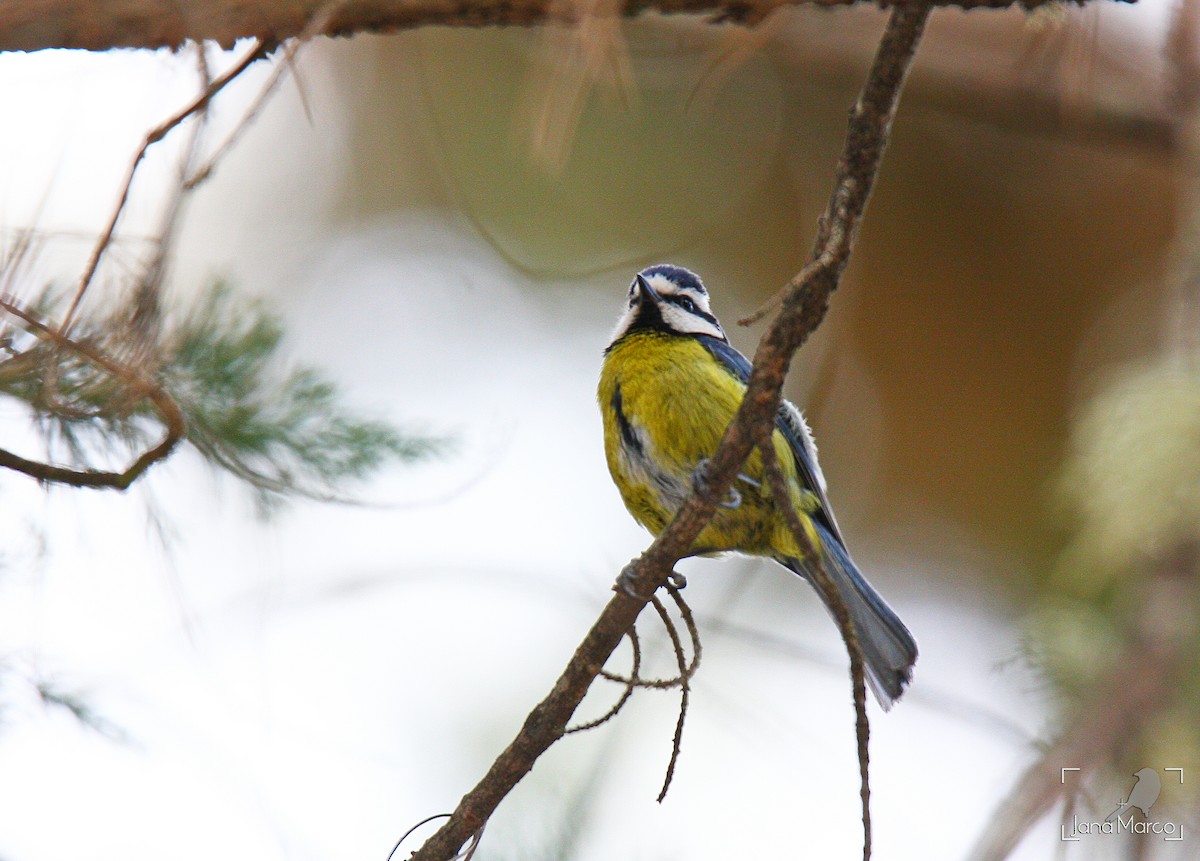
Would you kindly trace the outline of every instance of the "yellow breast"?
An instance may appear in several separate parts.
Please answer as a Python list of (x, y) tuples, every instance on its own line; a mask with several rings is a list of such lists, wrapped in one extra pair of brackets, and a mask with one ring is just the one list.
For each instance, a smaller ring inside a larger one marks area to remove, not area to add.
[[(602, 368), (598, 396), (603, 417), (606, 458), (612, 476), (631, 515), (654, 534), (662, 530), (692, 488), (694, 474), (699, 461), (711, 457), (741, 401), (746, 388), (701, 343), (690, 337), (647, 331), (628, 334), (608, 351)], [(783, 521), (775, 512), (768, 489), (762, 485), (761, 459), (756, 452), (746, 461), (734, 488), (741, 503), (734, 508), (722, 507), (697, 540), (694, 552), (735, 550), (768, 556), (794, 547)], [(796, 475), (791, 449), (777, 432), (774, 445), (781, 465), (789, 479)], [(803, 508), (806, 501), (793, 481), (797, 504)]]

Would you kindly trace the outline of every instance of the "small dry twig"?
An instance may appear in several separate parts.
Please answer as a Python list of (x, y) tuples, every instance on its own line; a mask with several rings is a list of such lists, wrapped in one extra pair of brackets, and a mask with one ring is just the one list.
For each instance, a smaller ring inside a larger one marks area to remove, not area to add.
[(641, 661), (640, 639), (634, 625), (626, 633), (631, 643), (632, 655), (631, 667), (629, 676), (623, 676), (602, 669), (599, 675), (607, 680), (622, 684), (624, 688), (617, 702), (606, 712), (596, 719), (564, 729), (564, 735), (590, 730), (602, 725), (616, 716), (632, 696), (633, 692), (641, 683), (639, 676)]
[[(680, 709), (673, 739), (672, 750), (663, 784), (657, 799), (659, 803), (663, 801), (672, 782), (681, 747), (682, 735), (690, 698), (690, 675), (683, 645), (676, 628), (660, 599), (656, 595), (652, 595), (650, 600), (667, 630), (672, 643), (679, 673), (679, 687), (681, 691)], [(666, 588), (676, 599), (677, 603), (682, 607), (687, 605), (681, 603), (678, 590), (668, 584)]]
[(99, 238), (81, 278), (75, 294), (59, 328), (59, 334), (68, 335), (77, 309), (94, 278), (102, 258), (111, 243), (120, 217), (124, 210), (134, 178), (149, 148), (166, 137), (172, 130), (192, 115), (207, 108), (212, 99), (226, 86), (240, 75), (254, 62), (266, 55), (273, 44), (259, 38), (240, 62), (211, 82), (195, 100), (149, 132), (132, 160), (116, 204), (106, 227)]
[[(329, 0), (316, 9), (306, 27), (296, 36), (289, 40), (284, 53), (252, 104), (247, 108), (243, 116), (225, 140), (215, 148), (210, 157), (183, 182), (183, 191), (191, 191), (210, 177), (216, 166), (251, 124), (286, 75), (291, 70), (295, 76), (295, 60), (300, 49), (314, 37), (326, 32), (332, 17), (349, 0)], [(308, 110), (307, 101), (301, 97), (307, 114)]]
[(627, 677), (602, 669), (599, 674), (602, 678), (625, 685), (621, 697), (607, 712), (597, 719), (565, 729), (564, 735), (596, 728), (614, 718), (628, 701), (636, 688), (658, 689), (681, 688), (681, 704), (674, 737), (672, 751), (663, 785), (657, 800), (663, 800), (672, 781), (679, 754), (690, 693), (690, 681), (698, 668), (701, 655), (701, 642), (692, 611), (681, 595), (682, 583), (669, 582), (666, 587), (680, 613), (689, 635), (693, 658), (689, 662), (676, 626), (661, 601), (655, 596), (650, 596), (650, 602), (655, 608), (672, 644), (679, 675), (668, 679), (645, 679), (640, 677), (641, 651), (635, 625), (627, 632), (633, 650), (632, 669)]
[(178, 406), (163, 388), (138, 369), (122, 365), (92, 347), (63, 336), (59, 330), (43, 324), (8, 298), (0, 297), (0, 309), (20, 319), (33, 334), (62, 348), (75, 352), (123, 382), (131, 393), (148, 400), (158, 413), (164, 425), (165, 435), (157, 445), (143, 453), (123, 472), (86, 469), (78, 470), (26, 459), (0, 448), (0, 466), (16, 470), (41, 481), (66, 484), (78, 487), (126, 489), (153, 464), (168, 457), (185, 434), (186, 427), (184, 417)]
[(869, 772), (869, 723), (866, 711), (866, 694), (864, 660), (853, 620), (840, 592), (824, 567), (820, 551), (814, 547), (791, 501), (785, 478), (780, 468), (772, 440), (768, 439), (759, 445), (765, 472), (777, 507), (782, 510), (792, 533), (810, 564), (809, 574), (816, 580), (821, 593), (827, 600), (847, 649), (851, 673), (853, 702), (856, 716), (856, 737), (860, 776), (861, 813), (864, 831), (864, 861), (870, 858), (872, 841)]

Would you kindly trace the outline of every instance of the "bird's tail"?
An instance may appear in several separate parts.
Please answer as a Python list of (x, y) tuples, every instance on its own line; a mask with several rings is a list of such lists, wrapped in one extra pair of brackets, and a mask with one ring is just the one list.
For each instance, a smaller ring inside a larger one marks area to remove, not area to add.
[[(915, 640), (905, 625), (860, 572), (839, 539), (818, 521), (813, 520), (821, 542), (824, 569), (838, 590), (853, 622), (864, 659), (866, 679), (880, 705), (887, 711), (899, 699), (910, 680), (918, 652)], [(809, 581), (815, 587), (831, 615), (830, 600), (810, 574), (811, 562), (791, 557), (779, 557), (777, 561)]]

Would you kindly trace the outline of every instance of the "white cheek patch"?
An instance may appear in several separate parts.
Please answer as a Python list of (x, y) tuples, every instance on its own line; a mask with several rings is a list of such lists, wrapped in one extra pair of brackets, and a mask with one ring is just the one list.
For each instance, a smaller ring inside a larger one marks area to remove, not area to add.
[(681, 334), (694, 334), (707, 335), (725, 341), (725, 335), (720, 326), (665, 301), (659, 307), (664, 323), (672, 330)]

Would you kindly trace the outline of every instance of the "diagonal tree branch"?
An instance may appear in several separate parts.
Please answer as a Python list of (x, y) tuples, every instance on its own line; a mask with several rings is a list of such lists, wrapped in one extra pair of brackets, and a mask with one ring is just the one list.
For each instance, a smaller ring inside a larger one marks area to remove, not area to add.
[[(211, 40), (230, 48), (238, 38), (255, 38), (274, 44), (303, 33), (326, 0), (108, 0), (0, 0), (0, 51), (30, 51), (52, 48), (103, 50), (119, 47), (146, 48), (178, 48), (187, 41)], [(383, 32), (431, 25), (473, 27), (504, 25), (529, 26), (552, 22), (575, 23), (594, 12), (589, 4), (562, 3), (557, 0), (473, 0), (464, 3), (441, 0), (350, 0), (340, 5), (323, 32), (329, 35), (349, 35), (359, 32)], [(840, 6), (855, 5), (865, 0), (620, 0), (612, 5), (617, 14), (629, 18), (650, 10), (666, 14), (706, 14), (715, 22), (759, 23), (776, 10), (797, 5)], [(930, 0), (933, 4), (963, 8), (1035, 8), (1052, 0)], [(903, 5), (895, 0), (878, 0), (881, 7)], [(1073, 0), (1081, 6), (1088, 0)]]
[(692, 493), (657, 540), (622, 572), (629, 591), (618, 588), (546, 698), (534, 708), (511, 744), (500, 754), (478, 785), (464, 796), (447, 822), (411, 856), (414, 861), (448, 861), (487, 821), (502, 799), (530, 771), (538, 757), (563, 735), (568, 721), (590, 686), (654, 592), (665, 584), (675, 562), (686, 556), (757, 441), (770, 435), (788, 366), (796, 350), (823, 319), (829, 300), (845, 267), (885, 149), (902, 86), (932, 6), (925, 0), (894, 7), (860, 97), (852, 109), (844, 150), (837, 168), (835, 187), (819, 230), (814, 259), (785, 289), (782, 310), (759, 343), (747, 392), (737, 414), (707, 467), (708, 493)]

